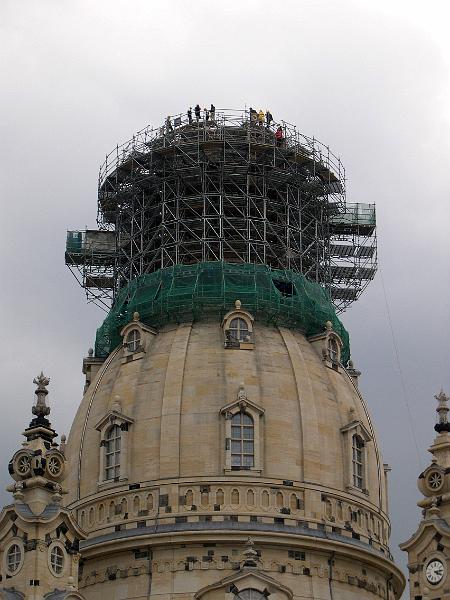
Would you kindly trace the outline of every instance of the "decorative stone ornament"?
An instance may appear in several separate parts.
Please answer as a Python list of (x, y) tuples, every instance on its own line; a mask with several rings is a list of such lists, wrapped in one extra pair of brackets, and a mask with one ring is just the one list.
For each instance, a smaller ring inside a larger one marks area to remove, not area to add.
[(49, 391), (45, 388), (50, 384), (50, 379), (44, 375), (42, 371), (39, 375), (32, 381), (38, 386), (35, 392), (37, 397), (36, 404), (32, 408), (32, 413), (38, 417), (47, 417), (50, 413), (50, 408), (46, 404), (45, 399)]
[(8, 466), (9, 473), (16, 481), (20, 481), (31, 477), (32, 473), (32, 466), (31, 464), (33, 456), (33, 453), (27, 450), (20, 450), (15, 453)]
[(56, 449), (51, 449), (46, 455), (46, 460), (45, 475), (49, 478), (53, 480), (58, 481), (62, 479), (64, 473), (65, 459), (64, 455), (60, 451)]

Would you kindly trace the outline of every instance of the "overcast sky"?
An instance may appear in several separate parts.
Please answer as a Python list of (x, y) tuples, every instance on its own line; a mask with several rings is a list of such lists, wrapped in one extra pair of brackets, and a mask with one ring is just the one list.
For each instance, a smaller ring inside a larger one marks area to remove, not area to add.
[[(447, 29), (450, 13), (447, 0), (327, 0), (240, 1), (78, 0), (2, 0), (0, 7), (0, 62), (2, 71), (0, 161), (2, 215), (1, 250), (1, 363), (3, 367), (0, 483), (7, 485), (7, 461), (20, 442), (33, 399), (33, 378), (42, 368), (51, 378), (52, 421), (60, 433), (67, 431), (82, 394), (81, 362), (104, 315), (96, 307), (86, 304), (82, 291), (64, 265), (65, 230), (95, 226), (97, 173), (106, 152), (147, 124), (161, 125), (165, 115), (177, 113), (196, 102), (231, 108), (269, 108), (276, 118), (296, 123), (300, 131), (324, 141), (342, 158), (348, 174), (348, 201), (377, 203), (380, 266), (387, 297), (386, 305), (380, 272), (359, 301), (341, 317), (350, 332), (354, 364), (362, 370), (362, 387), (376, 423), (385, 460), (393, 466), (391, 482), (392, 550), (413, 532), (418, 522), (416, 476), (430, 462), (427, 449), (433, 438), (435, 395), (441, 387), (450, 392), (449, 337), (450, 246), (449, 242), (450, 46)], [(391, 315), (394, 343), (387, 314)]]

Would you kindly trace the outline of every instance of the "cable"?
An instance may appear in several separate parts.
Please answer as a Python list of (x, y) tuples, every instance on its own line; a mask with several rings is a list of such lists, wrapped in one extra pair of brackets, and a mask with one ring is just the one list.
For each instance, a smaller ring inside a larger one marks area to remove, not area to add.
[(393, 327), (389, 305), (381, 267), (381, 265), (378, 265), (385, 303), (389, 326), (391, 334), (396, 359), (397, 367), (400, 377), (401, 385), (403, 393), (403, 401), (406, 407), (408, 415), (409, 424), (417, 455), (419, 470), (421, 469), (421, 460), (420, 453), (414, 429), (412, 415), (410, 407), (406, 385), (401, 365), (399, 351)]

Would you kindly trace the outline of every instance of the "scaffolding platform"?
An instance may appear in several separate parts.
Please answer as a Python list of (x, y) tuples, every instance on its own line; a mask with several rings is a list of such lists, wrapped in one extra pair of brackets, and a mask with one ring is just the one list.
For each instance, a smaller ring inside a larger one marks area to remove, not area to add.
[[(97, 231), (73, 232), (66, 251), (66, 262), (84, 288), (89, 299), (104, 306), (110, 306), (121, 290), (137, 277), (180, 264), (188, 265), (213, 261), (232, 263), (264, 264), (273, 269), (292, 270), (321, 285), (328, 293), (338, 311), (343, 310), (358, 298), (376, 271), (376, 222), (374, 205), (347, 203), (345, 192), (345, 170), (339, 158), (324, 144), (299, 132), (295, 126), (282, 120), (270, 126), (254, 124), (247, 110), (217, 110), (214, 119), (189, 122), (186, 114), (174, 115), (166, 125), (145, 128), (108, 154), (99, 172)], [(276, 139), (275, 131), (279, 125), (283, 134), (281, 142)]]

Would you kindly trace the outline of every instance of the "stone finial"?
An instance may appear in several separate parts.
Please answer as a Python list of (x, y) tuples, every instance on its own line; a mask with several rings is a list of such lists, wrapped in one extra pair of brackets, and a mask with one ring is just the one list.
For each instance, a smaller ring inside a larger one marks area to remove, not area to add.
[(62, 433), (61, 438), (59, 449), (63, 455), (64, 453), (65, 455), (66, 441), (66, 435)]
[(93, 357), (94, 352), (93, 348), (89, 348), (88, 351), (88, 357), (91, 358)]
[(239, 391), (238, 389), (237, 399), (244, 402), (248, 399), (245, 391), (245, 387), (244, 382), (241, 382), (239, 385)]
[(438, 422), (435, 426), (435, 430), (439, 433), (446, 431), (446, 432), (450, 431), (450, 424), (448, 421), (448, 413), (449, 409), (448, 404), (449, 397), (441, 390), (438, 395), (435, 395), (435, 399), (438, 401), (438, 405), (436, 409), (438, 416)]
[(258, 552), (254, 548), (254, 542), (252, 538), (248, 537), (246, 541), (244, 549), (242, 553), (244, 557), (243, 567), (257, 567), (257, 561), (259, 560), (258, 556)]
[(332, 322), (328, 320), (325, 324), (325, 327), (327, 331), (332, 331), (333, 329), (333, 327)]
[(133, 313), (133, 321), (137, 322), (138, 321), (140, 320), (140, 316), (139, 311), (138, 313), (137, 311)]
[(45, 399), (49, 391), (45, 388), (50, 384), (50, 379), (44, 375), (42, 371), (40, 372), (42, 373), (33, 379), (33, 383), (37, 385), (37, 388), (35, 392), (36, 396), (37, 396), (36, 403), (32, 408), (32, 413), (38, 417), (44, 417), (50, 414), (50, 408), (46, 404)]
[(241, 308), (241, 302), (238, 298), (235, 302), (235, 306), (236, 310), (240, 310)]

